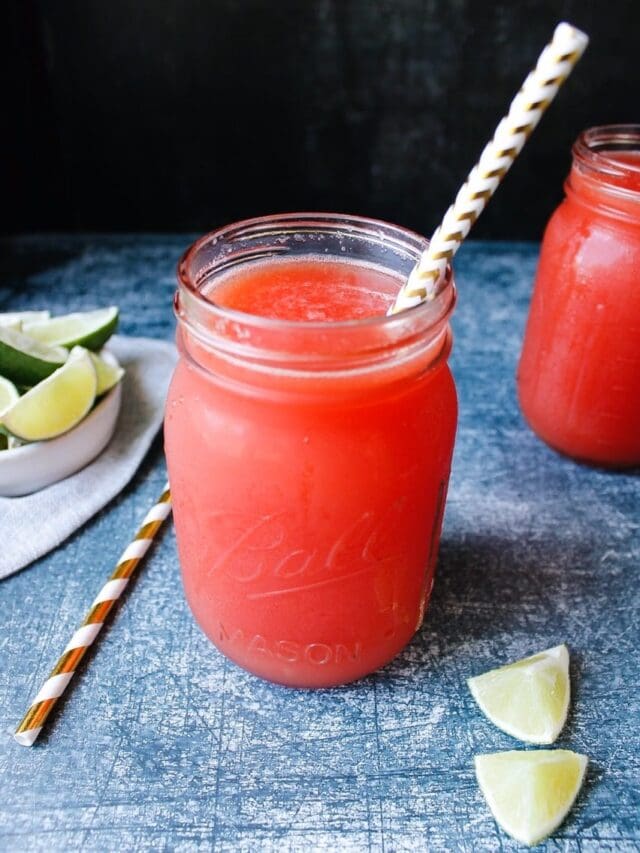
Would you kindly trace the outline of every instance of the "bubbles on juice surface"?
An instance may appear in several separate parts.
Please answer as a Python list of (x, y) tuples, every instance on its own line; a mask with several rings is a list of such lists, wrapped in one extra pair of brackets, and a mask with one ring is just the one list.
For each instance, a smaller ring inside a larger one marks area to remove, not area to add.
[(379, 268), (339, 259), (329, 259), (313, 256), (294, 259), (277, 259), (250, 263), (229, 272), (216, 281), (215, 285), (203, 290), (203, 294), (216, 304), (247, 313), (280, 320), (307, 322), (334, 322), (363, 319), (385, 315), (402, 283), (400, 278)]

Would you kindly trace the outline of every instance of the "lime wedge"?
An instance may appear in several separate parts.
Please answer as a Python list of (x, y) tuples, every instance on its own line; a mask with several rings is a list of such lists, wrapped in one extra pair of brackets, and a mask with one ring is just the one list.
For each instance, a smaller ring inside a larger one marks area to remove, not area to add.
[(586, 756), (566, 750), (536, 750), (532, 751), (512, 751), (475, 756), (476, 776), (481, 790), (497, 822), (510, 836), (526, 845), (535, 845), (553, 832), (564, 820), (575, 800), (583, 781), (588, 760)]
[(36, 322), (23, 322), (23, 332), (44, 344), (62, 346), (69, 349), (76, 345), (95, 351), (100, 349), (116, 329), (118, 321), (118, 307), (113, 306), (93, 311), (74, 313)]
[(467, 680), (472, 694), (483, 712), (497, 727), (516, 738), (529, 743), (548, 744), (553, 743), (562, 729), (566, 720), (570, 700), (569, 663), (568, 651), (565, 645), (560, 645), (535, 655)]
[(0, 327), (4, 326), (19, 327), (22, 323), (29, 322), (37, 322), (49, 319), (50, 315), (50, 311), (24, 311), (20, 312), (10, 312), (0, 313)]
[(36, 441), (50, 439), (68, 431), (79, 423), (91, 409), (96, 396), (97, 378), (89, 352), (83, 348), (77, 347), (72, 350), (66, 363), (51, 375), (18, 399), (3, 415), (3, 428), (15, 437), (25, 441)]
[(0, 374), (15, 383), (24, 386), (34, 385), (54, 372), (67, 360), (68, 353), (64, 348), (47, 346), (16, 330), (6, 327), (0, 327)]
[(14, 384), (10, 381), (2, 376), (0, 376), (0, 419), (3, 412), (19, 399), (20, 394)]
[(114, 356), (110, 353), (108, 361), (92, 352), (91, 357), (97, 377), (97, 385), (96, 396), (100, 396), (113, 388), (120, 380), (124, 374), (124, 370), (118, 363)]

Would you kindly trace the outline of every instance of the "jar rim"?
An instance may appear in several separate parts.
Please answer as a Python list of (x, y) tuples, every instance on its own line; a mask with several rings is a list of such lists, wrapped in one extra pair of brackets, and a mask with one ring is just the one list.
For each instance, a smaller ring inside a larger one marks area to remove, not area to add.
[(640, 152), (640, 123), (595, 126), (584, 130), (578, 137), (572, 148), (573, 162), (607, 184), (609, 188), (628, 198), (640, 199), (640, 191), (627, 187), (621, 187), (615, 182), (633, 176), (640, 175), (640, 156), (637, 163), (623, 162), (615, 156), (615, 152), (626, 151)]
[[(351, 233), (378, 233), (380, 245), (391, 241), (417, 256), (428, 247), (428, 240), (415, 231), (378, 219), (348, 214), (319, 212), (273, 214), (241, 220), (214, 230), (199, 238), (184, 251), (177, 265), (177, 275), (179, 290), (184, 297), (182, 309), (192, 305), (212, 319), (231, 321), (264, 331), (282, 331), (292, 330), (341, 334), (351, 329), (396, 329), (406, 323), (408, 315), (429, 327), (439, 324), (453, 309), (455, 302), (455, 289), (451, 265), (447, 266), (444, 279), (433, 299), (392, 315), (377, 315), (356, 319), (333, 321), (288, 320), (252, 314), (219, 304), (204, 296), (201, 291), (202, 282), (219, 268), (219, 264), (213, 263), (199, 269), (194, 277), (191, 269), (198, 254), (208, 245), (244, 233), (253, 234), (263, 232), (267, 237), (269, 229), (278, 225), (294, 229), (297, 225), (301, 230), (344, 228)], [(268, 257), (265, 252), (245, 260), (257, 260)], [(277, 246), (273, 254), (277, 258)]]

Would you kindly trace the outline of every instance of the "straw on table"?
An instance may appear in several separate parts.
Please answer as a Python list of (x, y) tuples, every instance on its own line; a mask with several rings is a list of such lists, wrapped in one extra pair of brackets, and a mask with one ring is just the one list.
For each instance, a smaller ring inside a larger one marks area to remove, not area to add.
[(534, 69), (530, 72), (511, 104), (508, 113), (499, 123), (493, 137), (484, 149), (478, 162), (471, 171), (432, 237), (428, 248), (417, 263), (388, 313), (393, 314), (433, 298), (448, 264), (507, 172), (547, 108), (587, 47), (589, 37), (568, 23), (560, 23), (555, 29), (552, 40), (543, 50)]
[(74, 634), (16, 730), (14, 737), (21, 745), (31, 746), (38, 737), (46, 720), (54, 706), (67, 687), (84, 655), (99, 633), (115, 603), (119, 598), (164, 521), (171, 512), (171, 496), (167, 483), (160, 498), (148, 512), (134, 538), (122, 554), (111, 576), (94, 601), (82, 624)]

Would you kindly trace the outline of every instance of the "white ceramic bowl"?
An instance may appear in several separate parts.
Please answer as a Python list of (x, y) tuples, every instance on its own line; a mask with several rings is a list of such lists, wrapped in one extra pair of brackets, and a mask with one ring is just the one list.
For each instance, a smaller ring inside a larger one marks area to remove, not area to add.
[(99, 455), (109, 441), (115, 429), (122, 397), (121, 380), (77, 426), (55, 439), (27, 444), (13, 449), (0, 451), (0, 496), (15, 497), (32, 493), (65, 478), (78, 471)]

